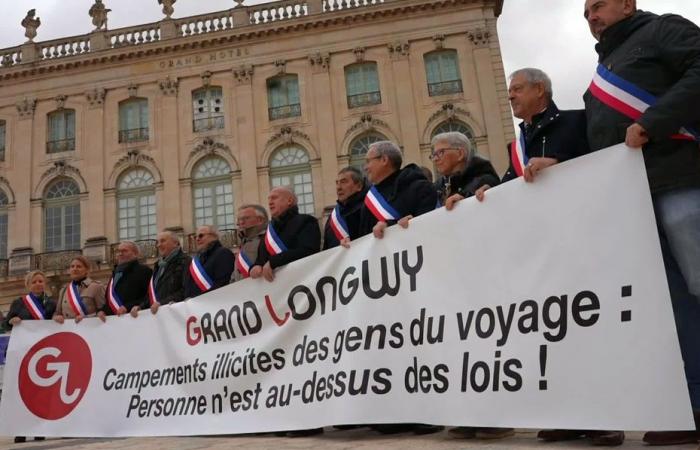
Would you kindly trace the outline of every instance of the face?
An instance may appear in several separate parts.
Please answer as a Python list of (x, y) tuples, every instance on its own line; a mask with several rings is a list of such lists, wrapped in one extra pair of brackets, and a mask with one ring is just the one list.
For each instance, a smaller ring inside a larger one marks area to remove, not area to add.
[(239, 230), (245, 230), (257, 226), (262, 225), (264, 221), (264, 218), (256, 214), (255, 208), (245, 208), (238, 211), (237, 220), (237, 226)]
[(431, 158), (435, 163), (436, 169), (441, 175), (448, 176), (456, 172), (466, 160), (466, 153), (465, 149), (452, 147), (446, 142), (437, 142), (434, 147)]
[(129, 244), (122, 243), (117, 246), (116, 254), (117, 264), (123, 264), (137, 259), (138, 255), (137, 251)]
[(518, 74), (511, 79), (508, 92), (510, 101), (514, 116), (520, 119), (530, 118), (541, 111), (545, 102), (546, 96), (545, 90), (543, 84), (532, 84), (528, 82), (524, 74)]
[(72, 260), (69, 269), (69, 275), (72, 281), (77, 281), (86, 277), (87, 277), (88, 273), (88, 268), (79, 260)]
[(172, 236), (168, 234), (159, 234), (157, 237), (157, 247), (160, 257), (166, 257), (172, 253), (178, 246), (179, 243)]
[(284, 189), (274, 188), (268, 196), (268, 205), (270, 212), (271, 216), (277, 218), (282, 214), (288, 209), (294, 205), (294, 198), (289, 192)]
[(336, 181), (336, 191), (338, 199), (342, 204), (353, 194), (361, 191), (362, 187), (361, 183), (354, 181), (350, 172), (342, 172), (337, 176)]
[(586, 0), (585, 5), (584, 16), (588, 22), (591, 33), (597, 41), (600, 37), (605, 30), (612, 25), (632, 15), (636, 9), (635, 0)]
[(195, 237), (195, 241), (198, 252), (206, 249), (209, 244), (217, 240), (216, 234), (212, 233), (210, 228), (206, 226), (198, 227)]
[(36, 295), (44, 294), (46, 281), (43, 275), (36, 274), (31, 280), (29, 287), (30, 292)]
[(368, 180), (373, 184), (377, 184), (392, 173), (392, 168), (388, 159), (386, 156), (378, 156), (375, 148), (371, 146), (365, 157), (365, 170)]

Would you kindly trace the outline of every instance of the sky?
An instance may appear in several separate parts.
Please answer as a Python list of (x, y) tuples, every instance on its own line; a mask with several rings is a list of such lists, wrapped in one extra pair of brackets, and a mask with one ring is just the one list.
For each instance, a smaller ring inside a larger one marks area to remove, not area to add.
[[(592, 77), (596, 62), (596, 55), (593, 48), (595, 43), (583, 18), (583, 0), (505, 0), (504, 8), (498, 24), (499, 34), (506, 73), (525, 67), (537, 67), (548, 73), (553, 82), (555, 100), (561, 109), (583, 108), (581, 97)], [(90, 32), (93, 27), (87, 12), (94, 0), (32, 0), (26, 1), (0, 0), (0, 15), (3, 19), (3, 24), (0, 28), (0, 48), (12, 47), (25, 41), (24, 29), (19, 25), (29, 8), (35, 8), (42, 22), (36, 41), (42, 41)], [(102, 0), (112, 11), (109, 15), (109, 28), (113, 29), (157, 21), (164, 17), (156, 0)], [(700, 0), (638, 0), (638, 8), (658, 13), (677, 13), (700, 25)], [(179, 0), (175, 5), (175, 18), (228, 9), (235, 5), (234, 0)], [(264, 3), (260, 0), (246, 0), (245, 5)]]

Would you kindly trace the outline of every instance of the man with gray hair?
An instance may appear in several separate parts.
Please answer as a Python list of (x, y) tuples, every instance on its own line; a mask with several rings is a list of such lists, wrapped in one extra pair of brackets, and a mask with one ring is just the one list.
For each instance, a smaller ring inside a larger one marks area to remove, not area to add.
[(257, 260), (259, 244), (264, 238), (268, 223), (268, 216), (267, 212), (263, 206), (256, 204), (248, 204), (242, 206), (238, 209), (237, 220), (237, 232), (240, 244), (239, 251), (236, 255), (236, 260), (235, 269), (232, 275), (231, 282), (239, 281), (249, 276), (252, 263)]
[(189, 268), (185, 271), (184, 278), (185, 299), (195, 297), (228, 284), (234, 269), (234, 257), (232, 252), (220, 243), (218, 231), (214, 225), (203, 225), (198, 227), (195, 236), (197, 252), (192, 258)]
[(365, 197), (360, 220), (360, 236), (371, 233), (377, 238), (382, 238), (385, 230), (388, 226), (398, 223), (403, 227), (407, 227), (410, 219), (435, 209), (437, 205), (437, 194), (433, 185), (426, 178), (421, 168), (411, 163), (402, 168), (403, 159), (401, 151), (397, 145), (389, 141), (380, 141), (371, 144), (365, 158), (365, 170), (369, 181), (372, 185)]
[(356, 167), (349, 166), (340, 170), (337, 176), (336, 181), (337, 204), (325, 224), (323, 249), (334, 248), (341, 244), (346, 238), (355, 239), (359, 236), (360, 219), (363, 201), (366, 193), (364, 173)]
[(106, 315), (121, 315), (142, 304), (147, 298), (148, 283), (152, 275), (152, 270), (147, 266), (139, 262), (140, 250), (136, 242), (126, 240), (119, 243), (116, 249), (116, 265), (107, 286), (106, 297), (106, 305), (96, 314), (103, 321)]

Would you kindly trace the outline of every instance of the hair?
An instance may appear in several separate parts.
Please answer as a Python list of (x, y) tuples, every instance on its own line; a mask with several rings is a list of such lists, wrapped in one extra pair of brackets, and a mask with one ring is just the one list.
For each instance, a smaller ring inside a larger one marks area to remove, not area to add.
[(238, 212), (239, 211), (246, 209), (250, 209), (249, 208), (254, 210), (256, 215), (257, 216), (263, 218), (266, 223), (269, 219), (268, 213), (264, 207), (258, 204), (244, 204), (238, 208)]
[(218, 229), (215, 225), (211, 224), (204, 224), (197, 228), (207, 228), (211, 234), (215, 236), (218, 240), (219, 236), (219, 232)]
[(170, 230), (164, 230), (159, 233), (159, 235), (165, 235), (175, 242), (179, 246), (181, 245), (179, 238), (176, 233)]
[(402, 165), (402, 153), (399, 147), (394, 143), (390, 141), (378, 141), (371, 144), (369, 148), (374, 149), (378, 157), (386, 156), (391, 164), (395, 169), (400, 169)]
[(138, 257), (139, 256), (140, 256), (141, 251), (139, 246), (133, 241), (129, 240), (124, 240), (119, 243), (119, 245), (126, 245), (132, 249)]
[[(47, 281), (47, 277), (45, 273), (43, 271), (39, 270), (35, 270), (28, 272), (25, 277), (25, 286), (28, 290), (30, 287), (30, 285), (34, 278), (39, 275), (43, 277), (45, 281)], [(46, 289), (49, 287), (47, 286), (44, 288)]]
[(81, 255), (77, 255), (79, 256), (76, 256), (71, 259), (71, 263), (74, 261), (78, 261), (87, 269), (88, 273), (91, 271), (92, 265), (90, 261), (85, 257)]
[(285, 192), (291, 196), (294, 202), (293, 204), (296, 205), (298, 202), (298, 198), (292, 186), (284, 185), (282, 186), (278, 186), (274, 187), (271, 191), (276, 190), (281, 190)]
[(465, 150), (467, 160), (472, 157), (474, 152), (471, 141), (467, 136), (460, 132), (454, 131), (437, 134), (431, 139), (431, 146), (435, 146), (437, 143), (444, 142), (453, 148), (460, 148)]
[(340, 170), (337, 174), (345, 174), (345, 173), (349, 174), (354, 183), (360, 184), (363, 189), (366, 185), (366, 179), (362, 171), (356, 167), (349, 166)]
[(548, 75), (543, 71), (539, 69), (533, 68), (522, 68), (512, 73), (509, 78), (511, 80), (518, 75), (524, 75), (526, 80), (530, 84), (542, 84), (544, 88), (546, 94), (549, 100), (551, 100), (553, 96), (552, 82)]

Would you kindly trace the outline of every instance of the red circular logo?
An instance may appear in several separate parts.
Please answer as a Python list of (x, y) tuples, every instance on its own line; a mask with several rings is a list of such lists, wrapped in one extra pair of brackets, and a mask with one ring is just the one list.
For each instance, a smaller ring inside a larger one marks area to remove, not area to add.
[(57, 420), (69, 415), (79, 403), (86, 391), (90, 381), (92, 369), (92, 361), (90, 349), (85, 340), (77, 334), (66, 332), (61, 332), (47, 337), (36, 343), (23, 358), (20, 368), (18, 384), (21, 398), (26, 406), (34, 415), (47, 420)]

